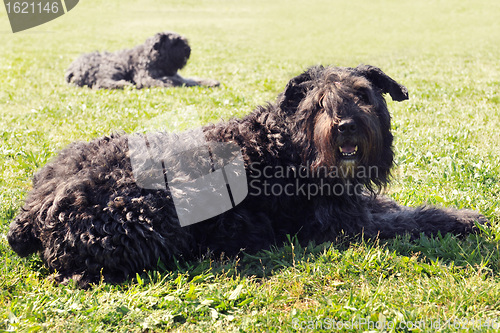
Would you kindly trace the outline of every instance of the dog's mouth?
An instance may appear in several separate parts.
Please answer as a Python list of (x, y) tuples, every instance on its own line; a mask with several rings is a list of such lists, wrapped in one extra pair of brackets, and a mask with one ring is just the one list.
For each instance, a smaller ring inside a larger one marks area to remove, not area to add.
[(358, 154), (358, 145), (357, 145), (350, 143), (345, 143), (341, 145), (340, 144), (339, 149), (341, 158), (344, 159), (350, 160), (351, 159), (356, 159)]

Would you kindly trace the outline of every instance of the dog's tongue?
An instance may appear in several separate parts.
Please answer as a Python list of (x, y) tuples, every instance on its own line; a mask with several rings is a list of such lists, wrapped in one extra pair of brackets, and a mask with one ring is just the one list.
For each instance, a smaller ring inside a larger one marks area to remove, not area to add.
[(345, 144), (340, 147), (341, 152), (345, 154), (351, 154), (355, 152), (356, 150), (356, 146), (349, 144)]

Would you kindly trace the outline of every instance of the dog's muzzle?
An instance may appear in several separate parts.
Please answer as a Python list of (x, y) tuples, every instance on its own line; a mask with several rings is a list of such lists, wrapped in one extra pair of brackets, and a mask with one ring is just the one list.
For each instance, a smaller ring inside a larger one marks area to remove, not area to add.
[(358, 133), (358, 127), (354, 119), (345, 119), (340, 122), (338, 126), (339, 146), (338, 146), (341, 159), (350, 160), (357, 159), (359, 152), (359, 148), (356, 142), (357, 140), (355, 139)]

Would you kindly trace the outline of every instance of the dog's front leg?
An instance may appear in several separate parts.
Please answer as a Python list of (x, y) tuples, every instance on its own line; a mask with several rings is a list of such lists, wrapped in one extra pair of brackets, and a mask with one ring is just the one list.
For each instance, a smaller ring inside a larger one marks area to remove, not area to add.
[(162, 81), (167, 83), (170, 82), (172, 86), (185, 86), (190, 87), (195, 86), (216, 87), (220, 85), (221, 84), (217, 81), (212, 79), (194, 78), (184, 78), (178, 74), (176, 74), (172, 76), (165, 76), (161, 78)]
[(476, 223), (485, 224), (489, 221), (482, 215), (474, 211), (464, 209), (440, 208), (432, 206), (421, 206), (416, 208), (397, 205), (395, 202), (387, 198), (381, 197), (379, 198), (371, 199), (368, 204), (371, 220), (367, 231), (371, 234), (377, 234), (383, 238), (391, 238), (395, 236), (408, 233), (413, 237), (417, 237), (422, 233), (429, 235), (443, 234), (450, 233), (459, 235), (463, 235), (477, 230)]
[(94, 86), (94, 88), (101, 89), (122, 89), (128, 86), (130, 86), (133, 84), (130, 82), (125, 80), (101, 79), (99, 80), (98, 80)]

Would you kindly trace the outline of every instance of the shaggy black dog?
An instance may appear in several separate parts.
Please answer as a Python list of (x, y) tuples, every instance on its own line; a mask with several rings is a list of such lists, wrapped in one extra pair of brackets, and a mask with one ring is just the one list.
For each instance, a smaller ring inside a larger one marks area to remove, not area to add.
[[(157, 267), (159, 261), (170, 264), (174, 257), (195, 258), (208, 252), (236, 254), (242, 249), (252, 252), (286, 241), (286, 235), (296, 235), (300, 242), (335, 240), (339, 233), (385, 238), (406, 233), (413, 235), (444, 233), (465, 234), (474, 230), (475, 222), (486, 223), (486, 218), (472, 211), (426, 207), (412, 208), (401, 206), (377, 193), (387, 184), (393, 162), (391, 118), (382, 94), (387, 93), (396, 101), (408, 99), (407, 89), (375, 67), (363, 65), (355, 68), (313, 67), (290, 81), (275, 103), (259, 107), (242, 119), (235, 119), (176, 135), (161, 133), (118, 135), (72, 144), (35, 175), (32, 189), (23, 207), (11, 225), (7, 241), (21, 257), (38, 251), (57, 281), (76, 280), (81, 287), (97, 281), (121, 282), (132, 274)], [(229, 199), (231, 204), (217, 206)]]
[(133, 48), (111, 53), (107, 52), (95, 52), (82, 55), (73, 62), (67, 70), (65, 77), (67, 82), (80, 86), (86, 86), (95, 88), (114, 89), (124, 88), (126, 86), (134, 85), (138, 88), (155, 87), (190, 86), (218, 86), (219, 82), (210, 79), (188, 78), (181, 77), (177, 72), (185, 66), (189, 58), (191, 50), (187, 40), (178, 34), (170, 32), (164, 32), (147, 39), (144, 43)]

